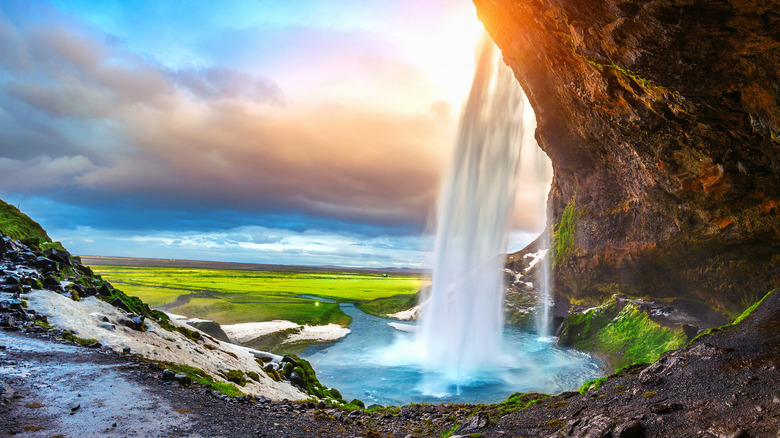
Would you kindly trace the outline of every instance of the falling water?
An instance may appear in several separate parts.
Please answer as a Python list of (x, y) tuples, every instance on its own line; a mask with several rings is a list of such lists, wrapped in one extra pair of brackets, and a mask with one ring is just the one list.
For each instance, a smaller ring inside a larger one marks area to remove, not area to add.
[[(527, 190), (545, 190), (549, 187), (550, 165), (534, 140), (535, 121), (527, 100), (508, 67), (504, 65), (490, 40), (486, 39), (483, 43), (473, 84), (462, 118), (452, 166), (443, 186), (438, 208), (438, 227), (431, 293), (423, 298), (419, 325), (394, 322), (368, 315), (347, 304), (340, 307), (353, 318), (351, 335), (327, 348), (310, 349), (302, 355), (313, 363), (322, 382), (338, 388), (347, 399), (357, 397), (368, 403), (401, 404), (412, 402), (498, 402), (514, 392), (556, 392), (574, 389), (599, 375), (599, 365), (585, 354), (556, 346), (545, 339), (549, 325), (549, 298), (541, 299), (538, 336), (513, 328), (504, 329), (503, 312), (504, 298), (503, 270), (515, 195), (522, 195)], [(524, 201), (520, 205), (542, 216), (545, 207)], [(549, 268), (542, 277), (533, 281), (549, 285)]]
[(504, 64), (490, 39), (486, 37), (483, 42), (472, 87), (461, 120), (452, 166), (442, 188), (437, 215), (437, 231), (433, 270), (433, 283), (428, 301), (422, 310), (418, 334), (425, 355), (424, 362), (457, 382), (467, 378), (471, 373), (502, 358), (500, 345), (503, 326), (503, 269), (509, 229), (515, 196), (517, 170), (523, 135), (523, 114), (527, 101), (511, 70)]

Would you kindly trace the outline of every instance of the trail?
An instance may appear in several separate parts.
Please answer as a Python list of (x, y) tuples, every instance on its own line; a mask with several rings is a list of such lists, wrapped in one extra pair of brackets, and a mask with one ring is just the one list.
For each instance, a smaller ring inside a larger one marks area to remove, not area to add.
[(3, 383), (3, 396), (12, 398), (9, 413), (4, 406), (0, 422), (0, 429), (8, 435), (21, 432), (30, 437), (50, 437), (57, 434), (67, 436), (161, 436), (179, 431), (178, 425), (189, 423), (189, 417), (175, 410), (168, 401), (161, 397), (152, 389), (133, 378), (133, 371), (137, 372), (140, 365), (125, 362), (111, 355), (87, 349), (0, 331), (0, 345), (6, 347), (0, 351), (0, 379)]

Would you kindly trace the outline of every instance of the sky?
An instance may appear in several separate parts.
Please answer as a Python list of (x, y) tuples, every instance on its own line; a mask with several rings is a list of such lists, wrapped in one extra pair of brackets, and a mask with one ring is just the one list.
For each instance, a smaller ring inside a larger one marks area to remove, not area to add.
[[(0, 1), (0, 198), (21, 208), (75, 254), (252, 262), (256, 263), (425, 268), (432, 242), (432, 217), (439, 185), (455, 139), (459, 114), (472, 79), (476, 45), (483, 31), (469, 0), (222, 0), (113, 1), (109, 0)], [(518, 208), (511, 249), (518, 249), (534, 238), (541, 225)], [(520, 190), (529, 205), (546, 195)]]

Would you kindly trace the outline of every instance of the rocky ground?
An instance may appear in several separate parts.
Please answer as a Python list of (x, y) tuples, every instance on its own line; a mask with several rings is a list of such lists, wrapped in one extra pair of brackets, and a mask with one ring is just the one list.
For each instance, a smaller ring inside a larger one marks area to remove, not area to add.
[(469, 436), (584, 437), (776, 437), (780, 431), (780, 296), (773, 294), (739, 324), (701, 337), (688, 348), (668, 353), (651, 366), (635, 365), (603, 381), (601, 385), (583, 394), (566, 393), (553, 397), (533, 394), (513, 397), (511, 402), (488, 406), (448, 405), (407, 406), (367, 411), (350, 411), (311, 402), (276, 402), (247, 398), (233, 398), (217, 394), (195, 383), (189, 386), (166, 381), (161, 369), (136, 357), (97, 348), (92, 349), (63, 344), (41, 328), (6, 327), (0, 334), (0, 430), (7, 436), (18, 434), (25, 436), (205, 436), (313, 437), (318, 436), (390, 437), (460, 435)]

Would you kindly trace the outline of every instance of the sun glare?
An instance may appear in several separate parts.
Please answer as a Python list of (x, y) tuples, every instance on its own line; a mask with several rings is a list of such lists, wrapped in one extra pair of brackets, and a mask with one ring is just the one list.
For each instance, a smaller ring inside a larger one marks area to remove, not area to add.
[(481, 36), (485, 32), (482, 23), (477, 20), (473, 5), (467, 5), (450, 11), (448, 15), (429, 32), (398, 34), (398, 39), (405, 40), (406, 54), (410, 62), (418, 66), (428, 74), (430, 78), (440, 89), (442, 98), (451, 104), (456, 108), (460, 108), (468, 93), (473, 77), (475, 65), (475, 54)]

